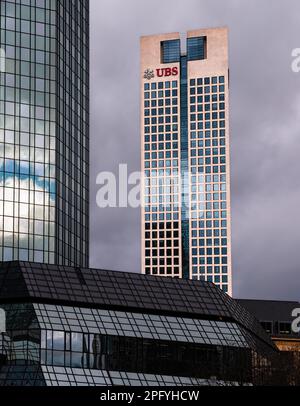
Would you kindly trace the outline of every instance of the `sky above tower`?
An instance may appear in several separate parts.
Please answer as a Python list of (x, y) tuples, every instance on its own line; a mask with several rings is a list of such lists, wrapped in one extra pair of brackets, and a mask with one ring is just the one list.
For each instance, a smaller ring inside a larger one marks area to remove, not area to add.
[(91, 6), (91, 255), (90, 266), (140, 273), (140, 210), (131, 208), (101, 209), (96, 205), (96, 196), (99, 186), (95, 184), (98, 174), (106, 170), (118, 174), (119, 164), (128, 164), (128, 172), (140, 171), (140, 105), (139, 36), (159, 33), (178, 32), (209, 27), (228, 26), (230, 39), (231, 157), (232, 192), (234, 293), (235, 297), (269, 299), (300, 300), (300, 217), (299, 213), (300, 193), (300, 91), (300, 74), (292, 71), (292, 50), (300, 48), (299, 29), (300, 3), (296, 0), (270, 2), (265, 0), (151, 0), (90, 0)]

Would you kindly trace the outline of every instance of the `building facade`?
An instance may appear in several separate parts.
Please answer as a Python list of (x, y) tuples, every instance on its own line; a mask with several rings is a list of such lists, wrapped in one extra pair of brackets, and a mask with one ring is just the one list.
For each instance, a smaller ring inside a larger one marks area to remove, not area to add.
[[(300, 333), (293, 331), (293, 324), (296, 320), (296, 316), (294, 314), (300, 315), (300, 303), (296, 302), (280, 301), (256, 300), (244, 300), (238, 300), (239, 304), (244, 307), (259, 320), (264, 329), (270, 336), (275, 345), (277, 346), (280, 351), (291, 352), (300, 352)], [(297, 325), (299, 328), (300, 322), (299, 321)]]
[(272, 358), (277, 356), (277, 350), (259, 324), (249, 313), (212, 283), (145, 276), (132, 273), (126, 273), (19, 262), (0, 264), (0, 386), (179, 386), (236, 385), (263, 384), (265, 376), (270, 377)]
[(226, 28), (191, 31), (184, 35), (178, 33), (141, 37), (141, 44), (141, 105), (142, 165), (145, 176), (143, 188), (142, 233), (142, 272), (147, 274), (213, 282), (227, 293), (232, 294), (231, 233), (230, 188), (229, 117), (228, 32)]
[(5, 58), (5, 70), (1, 72), (0, 145), (0, 261), (23, 260), (43, 263), (79, 266), (88, 266), (89, 220), (89, 0), (1, 0), (1, 16), (0, 47)]

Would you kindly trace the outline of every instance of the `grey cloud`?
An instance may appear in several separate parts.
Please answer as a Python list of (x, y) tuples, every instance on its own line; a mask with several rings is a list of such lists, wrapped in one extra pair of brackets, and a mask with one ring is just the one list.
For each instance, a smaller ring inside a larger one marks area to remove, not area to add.
[(230, 31), (231, 113), (232, 196), (233, 214), (233, 256), (236, 296), (249, 298), (300, 299), (300, 218), (299, 214), (300, 192), (300, 136), (300, 96), (299, 91), (300, 75), (291, 71), (291, 50), (300, 47), (299, 30), (300, 3), (295, 0), (271, 2), (267, 0), (218, 0), (91, 0), (91, 266), (136, 272), (140, 271), (140, 210), (109, 209), (101, 210), (96, 207), (95, 198), (97, 190), (96, 177), (101, 170), (117, 172), (119, 163), (127, 163), (131, 171), (140, 170), (139, 100), (139, 36), (149, 34), (178, 31), (182, 32), (195, 28), (227, 25)]

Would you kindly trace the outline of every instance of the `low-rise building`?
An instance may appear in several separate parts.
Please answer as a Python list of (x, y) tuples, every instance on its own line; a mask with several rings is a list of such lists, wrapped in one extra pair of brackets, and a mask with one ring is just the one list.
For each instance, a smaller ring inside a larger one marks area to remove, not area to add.
[(212, 283), (163, 278), (127, 273), (20, 262), (0, 264), (0, 308), (6, 312), (6, 331), (2, 333), (3, 345), (0, 360), (0, 385), (37, 386), (111, 386), (115, 385), (136, 386), (242, 385), (259, 384), (270, 378), (272, 371), (270, 367), (272, 360), (279, 352), (261, 326), (251, 314)]

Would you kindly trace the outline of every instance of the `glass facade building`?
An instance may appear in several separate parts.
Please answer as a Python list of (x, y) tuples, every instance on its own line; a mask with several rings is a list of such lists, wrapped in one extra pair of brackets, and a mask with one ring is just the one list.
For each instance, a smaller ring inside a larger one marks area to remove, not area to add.
[(89, 0), (1, 0), (1, 17), (0, 48), (5, 54), (5, 69), (1, 72), (0, 117), (0, 261), (22, 260), (43, 263), (77, 266), (88, 266), (89, 218)]
[[(200, 386), (219, 385), (260, 384), (263, 376), (269, 374), (270, 359), (277, 355), (277, 350), (258, 322), (242, 307), (213, 284), (204, 282), (179, 280), (99, 270), (15, 262), (0, 265), (0, 311), (6, 315), (6, 323), (1, 325), (0, 344), (0, 386)], [(262, 367), (257, 377), (257, 370)]]
[(142, 169), (145, 175), (143, 191), (142, 230), (142, 273), (151, 275), (200, 280), (204, 280), (215, 283), (225, 292), (232, 295), (231, 232), (230, 187), (229, 112), (228, 32), (226, 28), (191, 31), (183, 38), (180, 33), (142, 37), (141, 42), (141, 75), (142, 79), (141, 100)]

